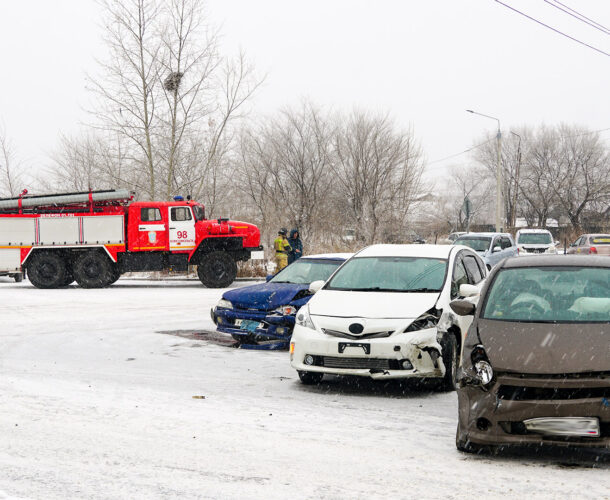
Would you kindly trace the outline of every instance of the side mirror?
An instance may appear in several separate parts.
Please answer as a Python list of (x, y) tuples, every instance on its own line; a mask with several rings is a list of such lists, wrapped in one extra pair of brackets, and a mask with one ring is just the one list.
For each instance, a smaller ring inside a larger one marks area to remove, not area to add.
[(475, 296), (480, 294), (480, 290), (477, 286), (469, 284), (462, 284), (459, 288), (459, 295), (463, 297), (470, 297)]
[(272, 274), (270, 274), (266, 276), (266, 282), (268, 282), (275, 276)]
[(314, 294), (322, 288), (326, 281), (322, 280), (318, 280), (313, 282), (312, 282), (309, 287), (309, 292), (313, 293)]
[(475, 304), (469, 301), (465, 300), (455, 300), (450, 302), (450, 306), (453, 311), (458, 315), (463, 316), (474, 315), (476, 308)]
[(496, 253), (502, 251), (502, 250), (501, 246), (494, 246), (493, 251), (492, 249), (492, 253)]

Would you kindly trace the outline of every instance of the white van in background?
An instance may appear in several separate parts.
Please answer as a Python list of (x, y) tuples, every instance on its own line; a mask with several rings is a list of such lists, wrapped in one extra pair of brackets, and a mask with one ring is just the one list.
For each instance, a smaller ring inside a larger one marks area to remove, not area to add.
[(518, 255), (541, 254), (556, 254), (557, 252), (556, 245), (550, 232), (545, 229), (522, 229), (516, 232), (516, 242), (518, 251)]

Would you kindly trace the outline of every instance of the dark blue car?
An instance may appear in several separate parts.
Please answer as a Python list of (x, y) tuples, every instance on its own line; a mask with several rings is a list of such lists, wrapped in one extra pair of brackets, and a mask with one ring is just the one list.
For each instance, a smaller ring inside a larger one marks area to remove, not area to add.
[(212, 318), (217, 327), (217, 331), (230, 334), (242, 344), (257, 344), (268, 341), (289, 341), (295, 322), (296, 311), (310, 300), (309, 284), (318, 280), (327, 280), (331, 275), (351, 254), (336, 253), (302, 257), (272, 277), (268, 277), (267, 282), (230, 290), (224, 293), (220, 301), (211, 311)]

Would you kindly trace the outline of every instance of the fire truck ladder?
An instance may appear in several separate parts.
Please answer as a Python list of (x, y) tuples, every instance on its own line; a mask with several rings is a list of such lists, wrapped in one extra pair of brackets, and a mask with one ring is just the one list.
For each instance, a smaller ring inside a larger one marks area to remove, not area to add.
[(125, 205), (133, 198), (134, 194), (124, 188), (119, 190), (107, 190), (65, 193), (45, 195), (27, 195), (27, 189), (18, 197), (0, 199), (0, 213), (60, 213), (66, 210), (75, 211), (94, 211), (95, 207), (113, 206)]

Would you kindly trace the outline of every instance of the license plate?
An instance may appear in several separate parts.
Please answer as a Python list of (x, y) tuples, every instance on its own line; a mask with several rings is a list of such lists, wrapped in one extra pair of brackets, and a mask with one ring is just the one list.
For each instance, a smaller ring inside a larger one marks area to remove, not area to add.
[(550, 417), (548, 418), (536, 418), (525, 420), (524, 424), (527, 430), (533, 432), (547, 435), (564, 436), (591, 437), (599, 437), (600, 433), (599, 418), (579, 417)]
[(251, 320), (240, 319), (236, 319), (235, 322), (235, 326), (239, 326), (240, 329), (252, 332), (256, 332), (254, 331), (259, 328), (263, 328), (264, 324), (260, 322)]
[(344, 342), (338, 342), (338, 353), (343, 354), (347, 348), (359, 350), (363, 350), (365, 354), (370, 354), (370, 344), (366, 343)]

